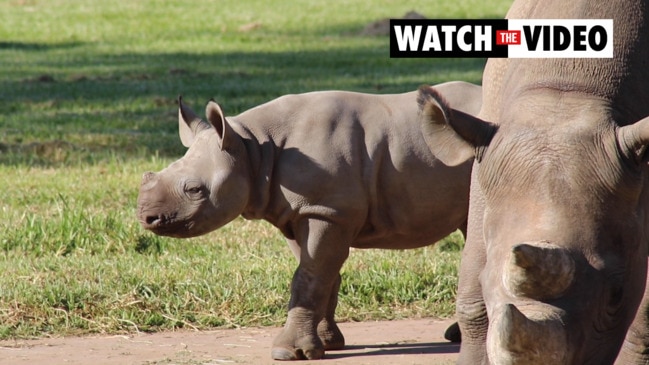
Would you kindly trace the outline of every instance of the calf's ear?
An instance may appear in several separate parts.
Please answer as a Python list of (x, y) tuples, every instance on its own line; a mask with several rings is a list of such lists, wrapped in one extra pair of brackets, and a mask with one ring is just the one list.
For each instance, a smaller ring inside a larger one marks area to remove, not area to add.
[(197, 133), (205, 129), (209, 128), (209, 124), (200, 119), (193, 111), (182, 102), (182, 97), (178, 96), (179, 114), (179, 134), (182, 144), (186, 147), (190, 147), (194, 141)]
[(206, 107), (206, 115), (208, 120), (216, 131), (219, 138), (219, 146), (221, 150), (227, 150), (230, 145), (235, 133), (226, 119), (222, 110), (220, 106), (212, 99), (208, 103)]
[(419, 90), (418, 100), (420, 115), (420, 124), (425, 141), (432, 153), (445, 164), (451, 166), (456, 166), (475, 157), (480, 160), (483, 150), (487, 147), (498, 128), (492, 124), (460, 111), (449, 108), (446, 102), (438, 92), (429, 86), (421, 86)]

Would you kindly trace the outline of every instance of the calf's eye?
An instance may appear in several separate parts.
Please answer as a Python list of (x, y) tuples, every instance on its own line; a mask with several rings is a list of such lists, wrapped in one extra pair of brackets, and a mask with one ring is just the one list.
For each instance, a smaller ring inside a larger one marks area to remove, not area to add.
[(189, 186), (185, 186), (184, 190), (186, 195), (187, 195), (191, 198), (199, 198), (203, 196), (205, 192), (205, 188), (203, 186), (199, 185), (187, 185)]

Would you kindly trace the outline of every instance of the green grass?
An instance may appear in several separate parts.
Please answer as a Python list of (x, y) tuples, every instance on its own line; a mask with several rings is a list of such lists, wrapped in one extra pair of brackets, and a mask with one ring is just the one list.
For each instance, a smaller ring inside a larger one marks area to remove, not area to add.
[[(460, 18), (502, 17), (509, 4), (503, 0), (415, 1), (201, 1), (8, 0), (0, 2), (0, 273), (0, 338), (86, 333), (107, 333), (221, 326), (278, 325), (285, 319), (289, 282), (296, 264), (279, 233), (266, 223), (238, 220), (207, 236), (186, 240), (159, 238), (139, 228), (134, 212), (140, 176), (144, 171), (161, 169), (185, 152), (177, 137), (176, 95), (180, 94), (199, 111), (209, 98), (215, 97), (230, 115), (284, 94), (326, 89), (341, 89), (381, 93), (406, 92), (424, 84), (455, 80), (480, 81), (484, 60), (390, 59), (388, 38), (358, 35), (365, 25), (380, 18), (397, 17), (412, 9), (431, 17)], [(342, 320), (357, 320), (452, 315), (461, 238), (456, 235), (436, 247), (407, 251), (354, 251), (344, 268), (338, 317)]]

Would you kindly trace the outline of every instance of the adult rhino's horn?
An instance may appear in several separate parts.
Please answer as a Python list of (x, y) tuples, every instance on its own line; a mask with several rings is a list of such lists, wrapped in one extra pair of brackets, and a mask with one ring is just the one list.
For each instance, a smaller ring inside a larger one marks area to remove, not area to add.
[(568, 250), (545, 241), (529, 243), (520, 243), (512, 248), (504, 274), (504, 285), (512, 295), (538, 300), (546, 300), (558, 298), (563, 295), (573, 282), (575, 273), (575, 261)]
[(538, 365), (566, 363), (566, 357), (568, 353), (566, 346), (566, 335), (561, 319), (548, 309), (548, 313), (535, 311), (534, 318), (529, 318), (513, 304), (506, 304), (495, 311), (493, 321), (493, 332), (489, 332), (487, 343), (489, 358), (493, 363), (504, 364), (515, 364)]
[(193, 143), (197, 134), (201, 131), (210, 127), (210, 125), (197, 116), (190, 108), (183, 103), (182, 96), (178, 96), (179, 114), (179, 134), (182, 144), (186, 147), (190, 147)]

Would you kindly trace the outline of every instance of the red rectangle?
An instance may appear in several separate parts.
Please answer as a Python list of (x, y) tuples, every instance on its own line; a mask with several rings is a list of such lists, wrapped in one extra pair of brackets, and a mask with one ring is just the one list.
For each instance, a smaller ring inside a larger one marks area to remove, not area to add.
[(517, 45), (521, 44), (521, 31), (517, 30), (496, 30), (496, 45)]

